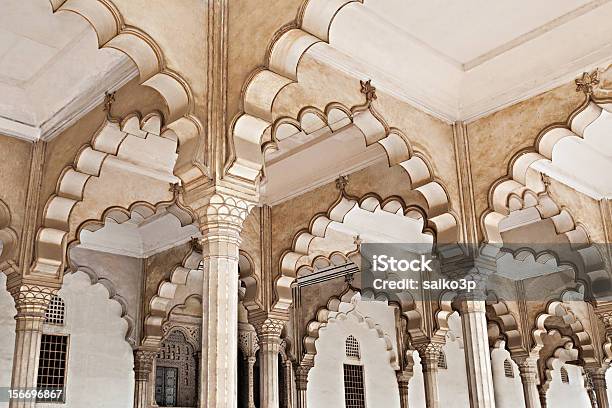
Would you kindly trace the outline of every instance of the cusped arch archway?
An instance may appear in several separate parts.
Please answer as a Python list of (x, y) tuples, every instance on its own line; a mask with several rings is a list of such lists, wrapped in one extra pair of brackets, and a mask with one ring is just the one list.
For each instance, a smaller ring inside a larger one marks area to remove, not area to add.
[[(342, 264), (350, 260), (360, 266), (359, 246), (354, 242), (354, 237), (347, 236), (347, 231), (352, 231), (367, 243), (368, 236), (358, 224), (352, 230), (350, 227), (352, 214), (362, 214), (366, 217), (376, 213), (396, 215), (398, 222), (404, 222), (409, 227), (404, 234), (411, 234), (410, 238), (402, 237), (415, 243), (417, 239), (425, 245), (432, 245), (438, 241), (439, 234), (445, 235), (450, 229), (456, 234), (457, 222), (453, 215), (449, 213), (439, 216), (430, 217), (429, 211), (417, 205), (407, 205), (402, 198), (394, 196), (384, 199), (375, 194), (367, 194), (359, 198), (349, 196), (342, 192), (325, 214), (317, 214), (311, 219), (308, 229), (300, 231), (294, 236), (292, 247), (282, 255), (280, 262), (281, 273), (276, 282), (277, 299), (273, 307), (284, 311), (291, 305), (292, 299), (291, 286), (298, 275), (334, 264)], [(335, 226), (342, 226), (345, 236), (342, 240), (339, 234), (334, 233)]]

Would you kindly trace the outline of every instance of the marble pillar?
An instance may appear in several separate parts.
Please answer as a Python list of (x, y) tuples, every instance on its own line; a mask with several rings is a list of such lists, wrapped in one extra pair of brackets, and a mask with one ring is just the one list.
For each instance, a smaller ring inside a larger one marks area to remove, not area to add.
[(292, 384), (294, 383), (293, 376), (293, 366), (291, 360), (287, 359), (284, 364), (285, 371), (284, 376), (285, 374), (285, 383), (287, 399), (287, 408), (293, 408), (294, 404), (293, 399), (293, 389)]
[(280, 404), (279, 385), (279, 376), (278, 363), (281, 340), (281, 333), (285, 322), (278, 319), (268, 318), (259, 324), (255, 324), (259, 341), (260, 371), (260, 406), (270, 408), (279, 408)]
[(595, 369), (593, 370), (587, 370), (587, 374), (590, 378), (590, 380), (595, 400), (597, 404), (597, 408), (608, 408), (610, 407), (608, 399), (606, 382), (605, 377), (605, 369)]
[(489, 346), (487, 324), (485, 312), (485, 301), (467, 298), (461, 301), (460, 306), (460, 312), (463, 331), (465, 359), (467, 372), (468, 388), (470, 400), (470, 404), (472, 408), (495, 408), (495, 400)]
[[(34, 285), (23, 284), (12, 288), (8, 288), (15, 301), (17, 312), (15, 317), (16, 321), (15, 346), (14, 350), (11, 389), (34, 389), (37, 385), (38, 366), (43, 324), (45, 320), (45, 314), (52, 297), (56, 294), (57, 289)], [(35, 399), (24, 400), (12, 399), (9, 404), (9, 408), (34, 408), (36, 404)]]
[(548, 386), (540, 385), (538, 387), (538, 391), (540, 402), (540, 404), (541, 408), (547, 408), (547, 396)]
[(537, 359), (527, 358), (525, 359), (519, 359), (517, 362), (519, 369), (521, 380), (525, 404), (526, 408), (541, 408), (540, 396), (538, 388), (538, 384)]
[(215, 193), (206, 199), (206, 204), (197, 210), (202, 236), (199, 241), (202, 248), (203, 280), (202, 354), (200, 376), (201, 387), (200, 406), (210, 408), (237, 408), (237, 383), (238, 325), (237, 321), (238, 305), (238, 263), (241, 228), (252, 205), (245, 201), (229, 195)]
[(304, 365), (299, 365), (295, 371), (296, 377), (297, 396), (298, 396), (297, 404), (297, 408), (307, 408), (307, 395), (308, 373), (312, 367)]
[(148, 408), (153, 403), (154, 397), (153, 393), (154, 387), (152, 378), (153, 376), (153, 372), (154, 362), (158, 352), (157, 350), (146, 349), (142, 348), (134, 351), (134, 369), (135, 377), (134, 400), (134, 408)]
[(440, 354), (442, 350), (442, 345), (437, 343), (429, 343), (416, 346), (418, 352), (421, 359), (421, 363), (423, 372), (423, 376), (425, 391), (425, 400), (427, 408), (436, 408), (440, 407), (439, 401), (438, 380), (438, 363)]
[(400, 397), (400, 404), (401, 408), (409, 408), (409, 383), (413, 375), (412, 370), (406, 370), (397, 372), (397, 378), (398, 386)]
[(251, 356), (247, 358), (247, 373), (248, 395), (248, 408), (256, 408), (255, 402), (254, 391), (254, 366), (256, 362), (256, 356)]

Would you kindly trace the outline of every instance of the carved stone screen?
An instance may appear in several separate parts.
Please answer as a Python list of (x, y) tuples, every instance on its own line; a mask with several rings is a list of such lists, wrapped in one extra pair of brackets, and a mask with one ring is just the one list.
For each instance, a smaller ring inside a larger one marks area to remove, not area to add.
[(198, 361), (195, 350), (193, 345), (188, 342), (186, 336), (180, 330), (172, 329), (164, 340), (156, 361), (157, 367), (156, 373), (155, 396), (157, 404), (161, 407), (197, 407), (197, 367)]

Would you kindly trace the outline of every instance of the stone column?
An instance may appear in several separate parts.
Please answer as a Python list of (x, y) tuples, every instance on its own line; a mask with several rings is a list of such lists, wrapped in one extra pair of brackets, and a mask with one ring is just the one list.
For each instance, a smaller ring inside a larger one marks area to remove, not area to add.
[(468, 388), (470, 400), (470, 404), (472, 408), (495, 408), (495, 402), (492, 372), (485, 309), (485, 302), (474, 297), (464, 299), (460, 303), (460, 312), (463, 330), (465, 359), (467, 372)]
[(413, 375), (412, 370), (405, 370), (403, 371), (397, 372), (397, 378), (398, 386), (400, 397), (400, 404), (401, 408), (409, 408), (409, 383)]
[(439, 408), (439, 399), (437, 379), (438, 371), (438, 363), (440, 354), (442, 350), (442, 345), (437, 343), (429, 343), (416, 346), (418, 352), (421, 359), (425, 391), (425, 400), (427, 408)]
[(605, 369), (595, 369), (593, 370), (588, 370), (587, 374), (590, 378), (592, 385), (593, 392), (595, 395), (595, 399), (597, 403), (597, 408), (608, 408), (610, 407), (607, 394), (607, 389), (605, 377)]
[(237, 408), (237, 351), (238, 325), (237, 321), (238, 305), (238, 260), (241, 228), (251, 206), (247, 202), (228, 195), (216, 193), (199, 202), (198, 213), (202, 235), (200, 240), (203, 257), (203, 302), (201, 379), (200, 406), (208, 408)]
[(284, 365), (285, 371), (284, 375), (286, 380), (285, 382), (287, 399), (287, 408), (292, 408), (294, 404), (293, 401), (293, 386), (292, 388), (293, 380), (293, 366), (291, 361), (287, 358)]
[[(42, 286), (22, 284), (9, 289), (15, 300), (15, 304), (17, 311), (16, 318), (16, 331), (11, 387), (13, 389), (37, 388), (37, 380), (42, 329), (47, 308), (57, 290)], [(10, 400), (9, 408), (35, 408), (35, 399), (30, 400)]]
[(541, 408), (547, 408), (547, 396), (548, 386), (546, 385), (539, 385), (538, 388), (540, 403)]
[(134, 408), (148, 408), (151, 404), (154, 398), (151, 394), (152, 387), (151, 386), (151, 379), (154, 362), (157, 352), (156, 350), (142, 348), (134, 351), (134, 366), (135, 378), (134, 401)]
[(260, 406), (268, 408), (279, 408), (280, 403), (278, 361), (280, 349), (281, 337), (281, 333), (284, 326), (284, 321), (272, 318), (267, 318), (263, 322), (254, 324), (257, 331), (259, 342), (260, 370)]
[(239, 345), (245, 360), (247, 363), (247, 384), (248, 408), (255, 408), (254, 395), (254, 366), (256, 362), (256, 353), (259, 347), (257, 343), (257, 336), (252, 328), (239, 327)]
[(312, 367), (305, 365), (299, 365), (296, 370), (296, 384), (298, 395), (297, 408), (307, 408), (307, 395), (308, 373)]
[(254, 366), (256, 362), (256, 356), (251, 356), (247, 358), (247, 362), (248, 368), (247, 373), (248, 379), (247, 377), (248, 389), (248, 408), (255, 408), (254, 395)]
[(537, 360), (532, 358), (525, 358), (523, 359), (518, 359), (517, 363), (519, 368), (523, 391), (525, 404), (526, 408), (541, 408), (540, 396), (538, 388), (538, 381)]

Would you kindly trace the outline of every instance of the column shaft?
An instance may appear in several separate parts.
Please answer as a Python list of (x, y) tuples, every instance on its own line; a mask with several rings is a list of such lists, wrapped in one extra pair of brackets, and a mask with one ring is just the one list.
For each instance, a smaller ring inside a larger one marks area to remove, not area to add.
[(591, 371), (589, 374), (591, 378), (593, 389), (596, 399), (598, 408), (608, 408), (610, 407), (607, 394), (607, 389), (605, 377), (605, 370), (597, 370), (595, 371)]
[(256, 362), (256, 357), (252, 356), (247, 358), (248, 369), (247, 373), (248, 395), (248, 408), (255, 408), (254, 391), (254, 366)]
[(202, 354), (200, 376), (201, 390), (199, 406), (209, 408), (237, 408), (237, 400), (238, 310), (238, 287), (239, 283), (238, 264), (241, 226), (247, 216), (252, 204), (227, 194), (215, 193), (200, 202), (201, 207), (196, 211), (200, 218), (201, 239), (203, 270), (203, 281)]
[(296, 370), (296, 376), (297, 398), (297, 408), (307, 408), (307, 394), (308, 374), (311, 367), (305, 366), (300, 365)]
[(520, 373), (525, 404), (526, 408), (541, 408), (540, 396), (537, 384), (538, 382), (537, 365), (535, 360), (527, 359), (518, 363)]
[(539, 386), (538, 387), (538, 391), (539, 395), (540, 403), (541, 408), (547, 408), (547, 387)]
[(267, 319), (261, 324), (255, 324), (257, 332), (258, 330), (260, 361), (260, 401), (262, 407), (271, 408), (279, 408), (280, 403), (278, 362), (281, 342), (280, 336), (284, 325), (283, 321), (275, 319)]
[(154, 400), (152, 393), (151, 378), (154, 360), (157, 354), (157, 351), (151, 350), (139, 349), (134, 352), (134, 366), (135, 378), (134, 401), (134, 408), (148, 408)]
[(413, 373), (411, 372), (403, 371), (397, 373), (397, 379), (400, 398), (400, 404), (401, 408), (409, 408), (409, 382), (412, 377)]
[(292, 408), (294, 404), (293, 403), (293, 386), (292, 388), (293, 380), (293, 370), (291, 361), (288, 358), (285, 364), (285, 384), (287, 399), (287, 408)]
[(478, 300), (464, 300), (462, 303), (461, 317), (464, 337), (464, 347), (470, 402), (471, 408), (495, 408), (495, 403), (493, 381), (491, 366), (485, 309), (485, 302)]
[(235, 408), (237, 404), (237, 339), (238, 335), (237, 316), (238, 294), (238, 242), (228, 242), (217, 237), (205, 237), (207, 243), (203, 245), (203, 259), (204, 265), (203, 288), (202, 356), (201, 367), (201, 407), (216, 408)]
[(437, 408), (440, 406), (439, 402), (438, 385), (437, 381), (438, 371), (438, 363), (441, 350), (441, 344), (430, 343), (429, 344), (418, 346), (417, 349), (421, 358), (425, 391), (425, 400), (427, 408)]
[[(38, 367), (43, 324), (45, 320), (45, 313), (49, 303), (57, 290), (37, 286), (24, 285), (10, 290), (14, 298), (17, 311), (16, 320), (16, 332), (11, 385), (11, 389), (32, 389), (37, 387)], [(35, 399), (27, 400), (10, 400), (9, 408), (34, 408), (36, 404)]]

